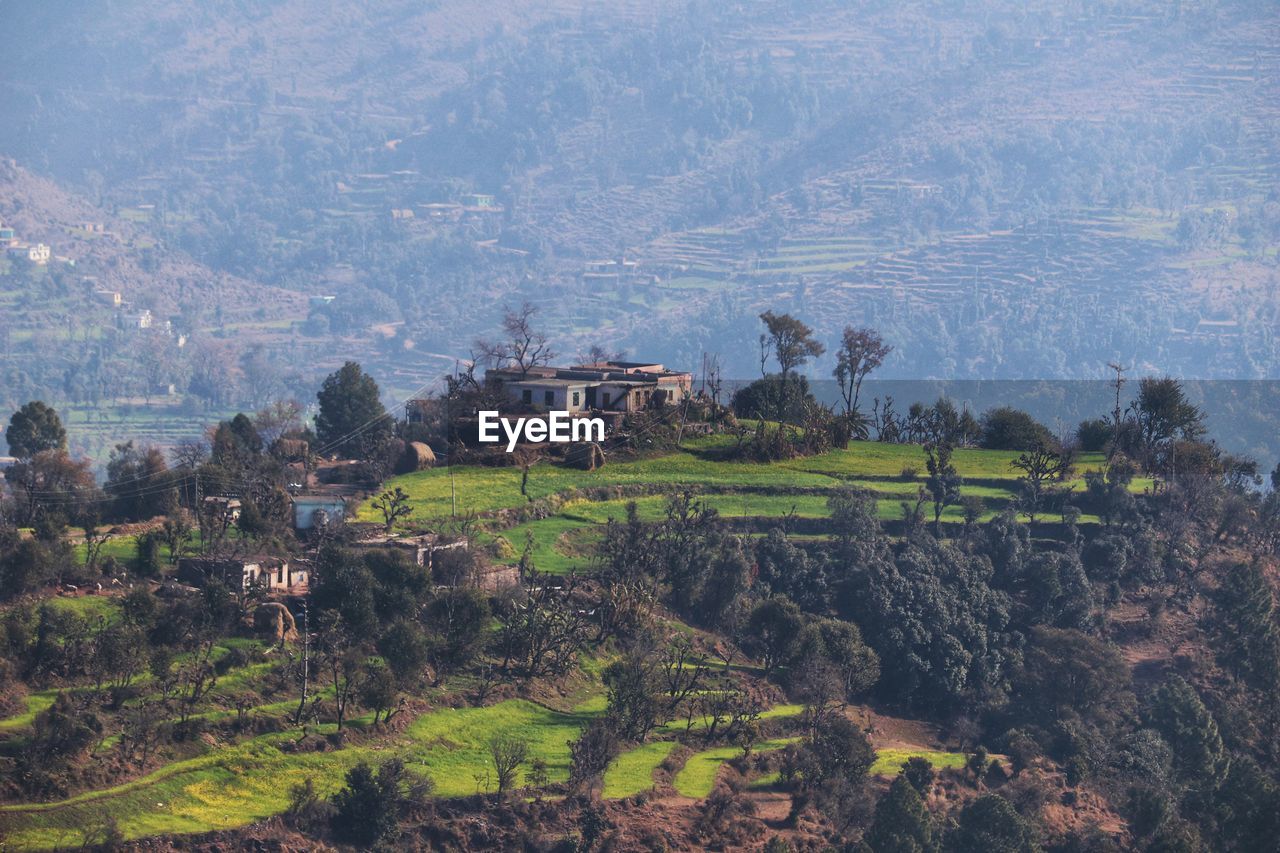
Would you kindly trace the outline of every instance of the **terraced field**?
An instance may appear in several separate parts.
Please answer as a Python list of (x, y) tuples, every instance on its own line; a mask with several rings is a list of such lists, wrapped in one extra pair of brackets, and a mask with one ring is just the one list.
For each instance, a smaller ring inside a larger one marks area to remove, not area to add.
[[(108, 814), (127, 839), (163, 834), (187, 834), (242, 826), (284, 811), (291, 787), (310, 779), (321, 795), (337, 790), (346, 771), (360, 761), (375, 763), (398, 756), (412, 775), (431, 778), (437, 796), (456, 797), (494, 790), (487, 744), (494, 735), (514, 736), (529, 742), (530, 757), (545, 760), (551, 784), (566, 780), (570, 761), (569, 744), (588, 720), (602, 712), (601, 703), (591, 700), (568, 712), (514, 698), (488, 707), (434, 710), (421, 715), (400, 734), (321, 752), (296, 748), (297, 732), (283, 732), (264, 735), (165, 766), (134, 781), (57, 802), (0, 807), (0, 829), (7, 849), (42, 849), (79, 844), (106, 825)], [(677, 748), (674, 740), (659, 740), (635, 747), (616, 758), (604, 776), (604, 797), (623, 798), (652, 788), (654, 770)], [(709, 793), (723, 765), (743, 752), (737, 746), (717, 746), (690, 754), (674, 777), (673, 787), (680, 796), (700, 799)], [(963, 766), (963, 754), (894, 749), (883, 752), (872, 773), (893, 773), (909, 755), (920, 754), (941, 767)], [(759, 742), (754, 751), (777, 750), (799, 738), (784, 735)], [(781, 706), (765, 714), (763, 719), (783, 719), (796, 715), (796, 706)], [(368, 715), (351, 721), (355, 732), (368, 727)], [(312, 729), (315, 734), (328, 735), (335, 729), (330, 724)]]
[[(705, 503), (728, 519), (820, 519), (828, 517), (827, 498), (838, 489), (851, 486), (876, 493), (878, 514), (884, 521), (900, 518), (902, 501), (913, 501), (924, 482), (924, 453), (919, 446), (865, 442), (817, 456), (766, 464), (719, 461), (713, 452), (728, 441), (724, 436), (689, 441), (687, 450), (649, 459), (608, 465), (592, 473), (546, 463), (531, 468), (525, 496), (520, 495), (521, 469), (468, 466), (430, 470), (396, 478), (388, 486), (404, 488), (416, 509), (406, 527), (430, 527), (449, 516), (452, 488), (456, 491), (458, 512), (483, 515), (527, 506), (530, 501), (545, 499), (552, 503), (550, 515), (495, 532), (509, 544), (508, 554), (519, 554), (530, 544), (533, 561), (541, 570), (560, 573), (586, 565), (592, 539), (609, 519), (624, 519), (628, 502), (635, 501), (641, 520), (656, 521), (663, 516), (666, 494), (685, 488), (697, 492)], [(983, 520), (1007, 508), (1015, 498), (1018, 472), (1011, 466), (1017, 452), (959, 449), (952, 459), (965, 481), (960, 492), (983, 501)], [(1083, 472), (1103, 466), (1102, 454), (1086, 454), (1078, 461), (1076, 478), (1065, 484), (1075, 491), (1084, 490)], [(943, 522), (961, 522), (962, 510), (956, 505), (944, 509)], [(360, 520), (378, 521), (377, 513), (367, 503), (357, 513)], [(1139, 493), (1152, 486), (1151, 480), (1135, 480), (1131, 488)], [(1096, 523), (1096, 517), (1085, 515), (1080, 523)], [(646, 492), (629, 497), (627, 489)]]

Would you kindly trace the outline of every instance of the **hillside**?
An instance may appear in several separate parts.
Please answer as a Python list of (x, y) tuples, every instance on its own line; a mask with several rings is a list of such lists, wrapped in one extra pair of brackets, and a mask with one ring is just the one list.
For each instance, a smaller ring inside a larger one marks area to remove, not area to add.
[[(5, 328), (35, 330), (75, 323), (109, 325), (110, 310), (99, 310), (91, 320), (82, 309), (95, 304), (94, 290), (119, 292), (130, 311), (149, 310), (160, 320), (178, 315), (188, 303), (203, 302), (209, 315), (217, 305), (224, 325), (305, 317), (305, 298), (295, 292), (256, 283), (237, 276), (209, 269), (180, 251), (164, 245), (146, 225), (154, 214), (150, 208), (106, 211), (48, 179), (35, 174), (11, 160), (0, 163), (0, 219), (28, 241), (48, 243), (63, 262), (54, 261), (49, 279), (44, 280), (45, 290), (28, 293), (9, 292), (11, 309), (21, 300), (23, 307), (47, 314), (10, 311)], [(97, 299), (98, 308), (113, 308), (105, 300)]]
[[(625, 384), (615, 370), (653, 367), (616, 362), (576, 371), (634, 405), (589, 449), (544, 444), (529, 432), (510, 453), (475, 439), (474, 411), (519, 374), (416, 401), (403, 420), (381, 408), (379, 387), (355, 363), (322, 382), (313, 421), (287, 403), (206, 423), (207, 442), (184, 445), (171, 467), (154, 447), (118, 446), (102, 481), (59, 446), (64, 429), (59, 412), (31, 403), (8, 421), (15, 451), (0, 505), (0, 844), (16, 850), (135, 844), (157, 849), (444, 847), (455, 849), (806, 849), (859, 844), (887, 853), (901, 830), (962, 852), (993, 832), (1023, 840), (1014, 850), (1160, 850), (1169, 838), (1229, 837), (1231, 853), (1258, 850), (1280, 805), (1266, 701), (1280, 672), (1280, 625), (1274, 589), (1280, 526), (1280, 474), (1220, 448), (1206, 432), (1207, 416), (1176, 378), (1144, 379), (1114, 399), (1119, 421), (1088, 420), (1067, 440), (1008, 405), (974, 417), (945, 399), (896, 414), (877, 407), (876, 440), (850, 437), (859, 423), (815, 404), (793, 373), (744, 388), (728, 410), (673, 371)], [(798, 327), (794, 318), (769, 317), (774, 336)], [(769, 403), (786, 421), (747, 419)], [(533, 415), (517, 396), (501, 412)]]
[(0, 72), (0, 104), (15, 120), (0, 129), (0, 151), (119, 210), (155, 203), (166, 212), (147, 226), (215, 271), (329, 298), (291, 338), (289, 367), (310, 372), (315, 338), (337, 337), (402, 393), (429, 379), (449, 362), (424, 354), (464, 352), (473, 337), (492, 331), (501, 302), (534, 301), (549, 329), (576, 350), (595, 343), (689, 366), (716, 352), (732, 376), (752, 373), (755, 313), (770, 305), (804, 314), (828, 340), (846, 323), (876, 325), (899, 349), (885, 369), (891, 377), (996, 378), (1101, 377), (1112, 359), (1142, 370), (1209, 378), (1275, 378), (1280, 360), (1268, 330), (1276, 321), (1278, 27), (1274, 8), (1252, 2), (989, 5), (769, 3), (722, 11), (711, 5), (499, 3), (480, 15), (465, 3), (316, 5), (288, 2), (201, 6), (116, 3), (106, 17), (59, 3), (64, 40), (41, 38), (42, 18), (24, 9), (10, 14), (13, 49)]

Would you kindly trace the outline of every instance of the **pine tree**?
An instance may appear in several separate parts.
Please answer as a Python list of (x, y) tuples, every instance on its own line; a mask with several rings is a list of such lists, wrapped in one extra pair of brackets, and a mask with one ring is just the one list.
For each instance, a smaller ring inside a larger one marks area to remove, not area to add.
[(1226, 572), (1216, 596), (1213, 622), (1211, 626), (1219, 641), (1215, 646), (1220, 663), (1255, 689), (1272, 695), (1280, 686), (1280, 629), (1277, 625), (1274, 598), (1270, 584), (1257, 564), (1240, 564)]
[(378, 384), (354, 362), (346, 362), (343, 367), (326, 378), (318, 394), (319, 412), (316, 419), (316, 431), (324, 452), (337, 452), (349, 457), (363, 457), (391, 434), (392, 424), (381, 402)]
[(940, 849), (933, 822), (917, 791), (904, 775), (899, 775), (877, 805), (872, 825), (864, 837), (864, 841), (873, 853), (927, 853)]
[(1040, 849), (1034, 838), (1030, 827), (1005, 798), (988, 793), (966, 806), (961, 812), (957, 827), (949, 836), (947, 849), (956, 853), (1037, 853)]
[(1175, 675), (1159, 687), (1153, 696), (1147, 716), (1150, 725), (1160, 733), (1172, 749), (1174, 767), (1178, 776), (1188, 782), (1210, 781), (1219, 777), (1227, 769), (1227, 760), (1217, 724), (1193, 688), (1183, 679)]

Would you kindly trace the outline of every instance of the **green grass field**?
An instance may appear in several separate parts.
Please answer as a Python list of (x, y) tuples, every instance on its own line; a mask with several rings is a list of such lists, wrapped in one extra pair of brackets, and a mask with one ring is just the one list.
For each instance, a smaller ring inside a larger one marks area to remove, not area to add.
[[(452, 470), (458, 513), (483, 513), (520, 507), (529, 501), (582, 489), (630, 485), (714, 490), (735, 489), (782, 489), (804, 488), (830, 490), (851, 485), (891, 494), (914, 493), (915, 487), (923, 483), (924, 454), (920, 446), (857, 442), (848, 448), (806, 458), (764, 464), (715, 460), (701, 452), (726, 443), (723, 437), (692, 442), (688, 450), (642, 460), (608, 464), (593, 473), (544, 463), (530, 469), (526, 496), (520, 494), (521, 469), (514, 467), (455, 466)], [(1018, 473), (1010, 464), (1017, 456), (1016, 452), (958, 449), (952, 460), (966, 482), (965, 493), (987, 498), (1011, 496)], [(451, 511), (451, 471), (446, 467), (395, 477), (386, 487), (405, 489), (415, 509), (409, 524), (425, 523), (448, 516)], [(1102, 454), (1084, 454), (1076, 468), (1080, 472), (1102, 466)], [(359, 509), (359, 520), (379, 521), (376, 511), (367, 503)], [(917, 469), (916, 477), (909, 481), (899, 478), (905, 466)], [(1134, 482), (1135, 491), (1151, 486), (1148, 480)], [(1068, 484), (1081, 489), (1082, 479)]]
[[(267, 734), (168, 765), (138, 779), (57, 802), (0, 807), (0, 824), (6, 849), (43, 849), (80, 845), (111, 818), (127, 839), (163, 834), (184, 834), (239, 827), (279, 813), (287, 806), (290, 789), (310, 779), (323, 796), (340, 788), (345, 772), (361, 760), (375, 764), (394, 756), (402, 759), (410, 773), (432, 779), (438, 796), (457, 797), (495, 789), (487, 743), (496, 735), (519, 737), (529, 743), (531, 757), (546, 761), (550, 782), (563, 782), (568, 776), (571, 743), (587, 721), (602, 712), (601, 702), (585, 702), (569, 713), (515, 698), (486, 707), (436, 710), (421, 715), (399, 735), (328, 751), (294, 750), (297, 732)], [(646, 743), (617, 757), (604, 776), (604, 796), (619, 799), (650, 789), (654, 771), (677, 745), (673, 740)], [(681, 796), (699, 798), (708, 795), (723, 764), (742, 753), (737, 746), (718, 746), (691, 755), (672, 783)], [(924, 755), (939, 767), (960, 767), (966, 759), (961, 753), (882, 751), (872, 773), (891, 773), (912, 755)], [(761, 719), (782, 719), (799, 713), (800, 705), (780, 705), (765, 712)], [(781, 736), (758, 743), (756, 752), (779, 749), (798, 738)], [(52, 702), (54, 691), (29, 696), (30, 715)], [(353, 729), (368, 726), (367, 714), (352, 721)], [(314, 731), (322, 734), (334, 731), (329, 724)]]
[(53, 803), (0, 807), (0, 825), (4, 832), (6, 849), (40, 849), (79, 845), (87, 833), (103, 826), (109, 815), (128, 839), (160, 834), (182, 834), (237, 827), (280, 813), (287, 806), (290, 788), (311, 778), (319, 792), (330, 793), (341, 785), (344, 773), (361, 760), (376, 764), (394, 756), (402, 759), (411, 773), (432, 778), (438, 795), (453, 797), (494, 790), (487, 743), (496, 734), (522, 737), (530, 743), (530, 755), (547, 761), (551, 781), (564, 781), (568, 771), (570, 744), (590, 714), (558, 712), (523, 700), (510, 700), (483, 708), (445, 709), (424, 714), (392, 741), (322, 752), (291, 750), (296, 732), (266, 735), (192, 759), (176, 762), (134, 781)]
[(675, 741), (656, 741), (648, 743), (625, 752), (613, 761), (604, 775), (602, 796), (607, 799), (619, 799), (641, 793), (653, 787), (653, 773), (671, 753), (677, 745)]
[[(721, 746), (692, 754), (687, 760), (684, 766), (676, 775), (673, 781), (673, 786), (679, 794), (685, 797), (697, 799), (706, 797), (714, 787), (715, 780), (722, 766), (728, 761), (742, 754), (742, 749), (735, 746)], [(790, 743), (796, 742), (799, 738), (776, 738), (759, 743), (754, 748), (755, 753), (781, 749)]]
[[(668, 491), (686, 488), (699, 492), (703, 502), (727, 518), (826, 518), (828, 494), (844, 486), (865, 489), (878, 495), (877, 512), (883, 521), (901, 517), (901, 502), (912, 500), (923, 482), (924, 454), (919, 446), (862, 442), (817, 456), (766, 464), (723, 461), (712, 458), (707, 453), (732, 441), (723, 435), (691, 441), (687, 450), (648, 459), (610, 464), (592, 473), (546, 463), (531, 468), (526, 496), (520, 495), (520, 469), (457, 465), (452, 472), (459, 513), (488, 513), (527, 505), (529, 500), (556, 497), (565, 502), (553, 515), (501, 531), (513, 563), (531, 540), (533, 563), (544, 572), (561, 573), (586, 566), (595, 529), (610, 519), (624, 519), (628, 498), (588, 501), (575, 495), (586, 489), (647, 485)], [(965, 480), (961, 494), (981, 498), (986, 509), (980, 519), (987, 520), (1014, 501), (1018, 471), (1012, 467), (1016, 451), (956, 450), (953, 461)], [(450, 469), (436, 469), (394, 478), (387, 486), (405, 489), (415, 509), (406, 526), (428, 526), (449, 514), (451, 507)], [(634, 498), (641, 519), (654, 522), (662, 517), (666, 496), (655, 493)], [(1102, 454), (1084, 454), (1078, 462), (1076, 479), (1065, 484), (1073, 490), (1083, 491), (1083, 472), (1103, 466)], [(954, 523), (963, 520), (960, 506), (946, 507), (942, 520)], [(360, 520), (377, 521), (376, 513), (367, 502), (357, 513)], [(1151, 487), (1151, 480), (1139, 479), (1131, 487), (1137, 492)], [(904, 468), (916, 469), (912, 478), (902, 477)], [(1085, 515), (1080, 523), (1096, 523), (1096, 517)]]
[(966, 766), (968, 757), (965, 753), (923, 750), (893, 749), (877, 750), (877, 757), (870, 770), (871, 775), (884, 776), (895, 776), (910, 758), (919, 757), (927, 759), (935, 769), (960, 769)]

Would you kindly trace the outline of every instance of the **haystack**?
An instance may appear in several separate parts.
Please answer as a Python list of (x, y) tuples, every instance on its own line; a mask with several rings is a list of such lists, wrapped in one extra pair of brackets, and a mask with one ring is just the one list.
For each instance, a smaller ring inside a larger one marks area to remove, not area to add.
[(398, 473), (410, 473), (433, 468), (436, 462), (436, 457), (430, 446), (424, 442), (407, 442), (404, 450), (400, 457), (397, 467)]
[(566, 463), (574, 467), (588, 471), (593, 471), (605, 465), (605, 454), (599, 443), (591, 442), (572, 445), (566, 455)]

